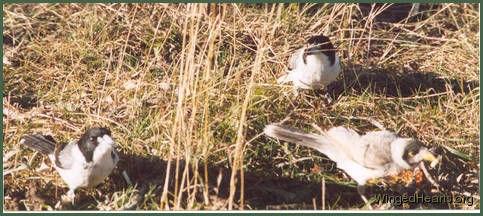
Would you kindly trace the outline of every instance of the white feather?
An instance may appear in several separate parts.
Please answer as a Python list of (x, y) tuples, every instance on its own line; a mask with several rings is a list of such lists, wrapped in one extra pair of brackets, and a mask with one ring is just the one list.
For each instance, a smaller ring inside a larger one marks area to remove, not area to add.
[(336, 79), (342, 70), (340, 64), (339, 59), (336, 54), (334, 64), (331, 63), (327, 55), (321, 52), (306, 56), (306, 64), (303, 59), (303, 54), (306, 48), (307, 47), (303, 47), (296, 51), (292, 56), (289, 63), (292, 70), (287, 70), (288, 74), (283, 76), (278, 79), (278, 83), (280, 83), (292, 81), (296, 92), (299, 88), (306, 89), (322, 89), (326, 88), (329, 84), (336, 80)]

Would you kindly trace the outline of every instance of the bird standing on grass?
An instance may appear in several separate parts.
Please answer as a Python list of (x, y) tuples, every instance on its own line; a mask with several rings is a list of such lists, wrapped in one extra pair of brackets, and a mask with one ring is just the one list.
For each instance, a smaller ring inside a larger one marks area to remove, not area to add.
[(32, 135), (23, 135), (20, 143), (29, 147), (43, 154), (48, 155), (53, 165), (70, 189), (67, 194), (67, 197), (63, 196), (63, 200), (69, 200), (74, 203), (75, 194), (74, 190), (80, 187), (93, 187), (101, 183), (112, 171), (120, 159), (115, 148), (118, 144), (111, 138), (111, 133), (108, 129), (100, 127), (95, 127), (86, 131), (78, 141), (73, 141), (69, 143), (56, 143), (52, 137), (38, 134)]
[(432, 161), (436, 160), (435, 156), (419, 141), (409, 138), (403, 138), (392, 132), (385, 130), (370, 132), (362, 136), (350, 128), (342, 127), (338, 127), (332, 128), (321, 135), (312, 133), (308, 133), (295, 128), (272, 124), (265, 127), (264, 132), (268, 136), (312, 148), (324, 154), (336, 163), (338, 168), (343, 170), (359, 184), (358, 191), (361, 195), (363, 200), (367, 203), (367, 199), (363, 195), (364, 185), (371, 179), (375, 179), (399, 173), (404, 170), (414, 169), (418, 165), (424, 160)]
[(292, 81), (294, 85), (294, 93), (297, 97), (299, 88), (306, 89), (324, 89), (337, 78), (341, 71), (341, 68), (338, 56), (337, 56), (334, 48), (328, 37), (321, 35), (311, 37), (303, 47), (296, 50), (289, 60), (288, 70), (288, 74), (283, 76), (278, 79), (277, 83), (284, 83)]

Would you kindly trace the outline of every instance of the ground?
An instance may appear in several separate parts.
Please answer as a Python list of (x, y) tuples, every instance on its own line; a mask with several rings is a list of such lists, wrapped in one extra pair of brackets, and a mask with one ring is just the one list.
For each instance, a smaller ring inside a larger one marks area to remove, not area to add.
[[(376, 183), (368, 185), (367, 192), (373, 209), (479, 209), (479, 118), (479, 37), (479, 4), (431, 4), (423, 4), (409, 17), (413, 4), (57, 4), (3, 4), (3, 144), (4, 210), (96, 209), (101, 210), (135, 209), (142, 210), (305, 209), (368, 209), (358, 194), (355, 182), (324, 155), (314, 150), (263, 136), (264, 125), (271, 123), (281, 123), (317, 133), (312, 124), (324, 129), (336, 126), (348, 126), (361, 133), (377, 130), (372, 124), (357, 117), (371, 117), (402, 136), (418, 139), (442, 157), (437, 167), (426, 166), (433, 179), (401, 186)], [(87, 129), (95, 126), (109, 127), (119, 144), (121, 160), (112, 174), (99, 187), (76, 190), (76, 205), (58, 202), (67, 189), (47, 158), (19, 144), (22, 134), (47, 133), (62, 142), (77, 138)], [(343, 73), (324, 92), (304, 91), (296, 98), (290, 86), (277, 84), (276, 80), (286, 73), (288, 58), (295, 48), (303, 44), (310, 35), (325, 34), (333, 42), (342, 63)], [(379, 194), (402, 195), (447, 195), (473, 198), (474, 203), (429, 203), (390, 205), (375, 200)]]

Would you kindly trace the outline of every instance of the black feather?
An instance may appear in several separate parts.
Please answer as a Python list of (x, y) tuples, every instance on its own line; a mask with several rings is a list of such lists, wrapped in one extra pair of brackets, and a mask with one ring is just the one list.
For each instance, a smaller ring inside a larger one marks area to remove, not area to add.
[[(403, 159), (405, 161), (411, 164), (410, 162), (411, 160), (409, 159), (415, 155), (417, 155), (422, 148), (424, 147), (423, 143), (417, 140), (414, 140), (406, 146), (404, 150)], [(410, 157), (410, 153), (413, 155), (413, 156), (411, 156)]]
[(56, 144), (54, 140), (51, 136), (47, 136), (39, 134), (34, 134), (36, 135), (26, 135), (22, 136), (21, 143), (43, 154), (48, 155), (53, 153), (55, 149)]
[(306, 59), (307, 55), (309, 55), (313, 54), (317, 52), (321, 52), (328, 56), (329, 59), (332, 66), (335, 62), (335, 50), (333, 44), (330, 42), (329, 38), (323, 35), (318, 35), (320, 36), (314, 36), (310, 38), (307, 42), (308, 44), (313, 45), (313, 47), (306, 49), (303, 55), (303, 60), (305, 64), (307, 64)]
[(98, 144), (97, 138), (106, 135), (111, 135), (111, 133), (108, 129), (100, 127), (96, 127), (88, 130), (84, 133), (78, 143), (79, 148), (82, 153), (84, 156), (87, 162), (91, 162), (92, 160), (94, 151)]

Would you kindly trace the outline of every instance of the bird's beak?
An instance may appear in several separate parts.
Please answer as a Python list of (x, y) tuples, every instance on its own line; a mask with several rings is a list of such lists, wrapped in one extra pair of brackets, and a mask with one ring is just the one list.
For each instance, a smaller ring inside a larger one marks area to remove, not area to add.
[(111, 144), (113, 147), (116, 147), (120, 144), (118, 142), (111, 138), (110, 141), (112, 141)]
[(430, 161), (428, 162), (432, 162), (438, 159), (430, 152), (427, 152), (423, 158), (423, 160)]
[(111, 140), (113, 141), (109, 144), (113, 147), (116, 147), (119, 143), (114, 140)]
[(119, 143), (114, 140), (108, 135), (104, 135), (103, 138), (102, 138), (105, 143), (114, 147), (116, 147)]

